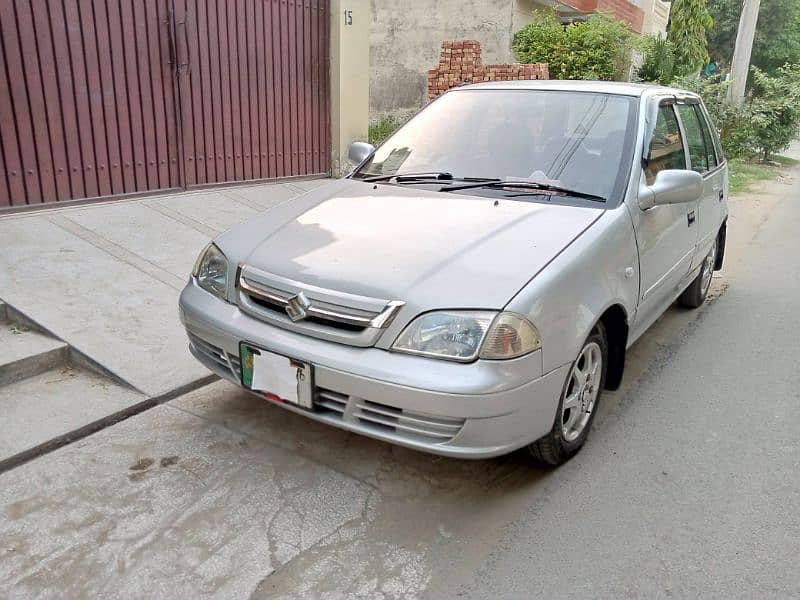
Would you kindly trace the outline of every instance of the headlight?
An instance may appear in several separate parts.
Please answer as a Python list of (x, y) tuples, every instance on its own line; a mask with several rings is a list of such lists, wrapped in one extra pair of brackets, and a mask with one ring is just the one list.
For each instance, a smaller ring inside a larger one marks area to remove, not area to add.
[(487, 311), (460, 311), (444, 312), (429, 313), (419, 316), (402, 332), (393, 345), (394, 349), (427, 356), (463, 361), (473, 360), (477, 354), (484, 336), (496, 313)]
[(209, 292), (225, 300), (227, 289), (228, 261), (222, 252), (213, 243), (208, 245), (198, 258), (193, 269), (193, 274), (197, 281), (199, 286)]
[(533, 351), (541, 347), (541, 343), (538, 332), (532, 324), (525, 318), (512, 313), (498, 313), (491, 311), (439, 311), (421, 315), (405, 328), (393, 345), (394, 350), (438, 358), (467, 362), (473, 360), (480, 354), (481, 359), (504, 359), (513, 358)]

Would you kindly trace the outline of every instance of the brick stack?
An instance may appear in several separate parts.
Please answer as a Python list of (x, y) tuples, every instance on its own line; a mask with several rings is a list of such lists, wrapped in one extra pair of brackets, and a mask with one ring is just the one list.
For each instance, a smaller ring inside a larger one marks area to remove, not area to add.
[(428, 98), (432, 99), (449, 89), (459, 84), (486, 81), (528, 80), (543, 79), (549, 79), (548, 65), (544, 63), (530, 64), (505, 64), (483, 65), (481, 57), (482, 51), (480, 43), (474, 40), (443, 41), (437, 68), (428, 71)]

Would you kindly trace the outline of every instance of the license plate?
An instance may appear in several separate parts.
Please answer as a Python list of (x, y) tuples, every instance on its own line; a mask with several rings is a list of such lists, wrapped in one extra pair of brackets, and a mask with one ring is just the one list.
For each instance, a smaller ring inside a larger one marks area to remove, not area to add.
[(242, 379), (243, 386), (268, 398), (309, 409), (312, 409), (313, 370), (310, 364), (252, 346), (243, 342), (240, 346), (240, 352)]

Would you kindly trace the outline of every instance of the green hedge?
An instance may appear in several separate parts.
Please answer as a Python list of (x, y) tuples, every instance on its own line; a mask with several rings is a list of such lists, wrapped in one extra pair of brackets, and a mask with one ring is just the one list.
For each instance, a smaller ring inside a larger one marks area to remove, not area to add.
[(604, 13), (590, 15), (586, 21), (563, 25), (553, 10), (542, 10), (533, 12), (533, 21), (514, 35), (513, 48), (520, 62), (525, 63), (548, 62), (550, 78), (555, 79), (613, 80), (626, 79), (634, 43), (634, 36), (625, 24)]

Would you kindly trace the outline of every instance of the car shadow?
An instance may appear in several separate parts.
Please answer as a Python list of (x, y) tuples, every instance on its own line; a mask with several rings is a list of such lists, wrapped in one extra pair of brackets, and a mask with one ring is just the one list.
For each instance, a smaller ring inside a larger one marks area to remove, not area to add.
[(528, 485), (551, 470), (536, 464), (522, 451), (491, 459), (469, 460), (442, 457), (394, 445), (317, 422), (277, 406), (228, 382), (221, 381), (212, 385), (213, 392), (175, 400), (171, 404), (237, 432), (307, 458), (370, 485), (383, 494), (393, 498), (412, 497), (416, 499), (442, 494), (453, 495), (494, 492), (498, 489)]

